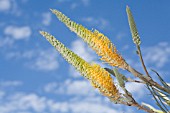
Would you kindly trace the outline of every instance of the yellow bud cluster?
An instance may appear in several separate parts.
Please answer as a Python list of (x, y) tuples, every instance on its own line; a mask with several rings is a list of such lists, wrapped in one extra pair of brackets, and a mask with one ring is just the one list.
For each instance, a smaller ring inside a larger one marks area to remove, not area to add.
[(125, 69), (127, 68), (127, 63), (125, 61), (117, 51), (116, 48), (111, 42), (108, 38), (98, 31), (97, 30), (91, 31), (87, 29), (81, 25), (76, 23), (75, 22), (70, 20), (69, 18), (57, 10), (51, 10), (58, 18), (61, 21), (72, 31), (74, 32), (86, 42), (100, 57), (101, 55), (101, 61), (102, 59), (105, 63), (106, 62), (112, 66), (116, 66)]

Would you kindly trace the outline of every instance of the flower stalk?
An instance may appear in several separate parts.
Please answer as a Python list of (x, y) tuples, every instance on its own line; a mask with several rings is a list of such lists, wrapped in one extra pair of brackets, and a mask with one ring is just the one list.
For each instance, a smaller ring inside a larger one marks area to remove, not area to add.
[[(108, 68), (102, 68), (100, 65), (93, 63), (92, 64), (87, 62), (79, 56), (66, 47), (52, 35), (46, 32), (40, 30), (40, 34), (44, 36), (50, 43), (63, 57), (67, 62), (74, 66), (76, 70), (80, 72), (82, 76), (89, 80), (89, 81), (93, 87), (98, 89), (101, 94), (107, 97), (113, 102), (116, 104), (123, 104), (129, 106), (134, 106), (149, 113), (153, 113), (156, 112), (161, 113), (165, 111), (169, 111), (164, 104), (165, 103), (166, 105), (170, 105), (170, 101), (168, 97), (170, 96), (170, 88), (169, 86), (161, 77), (156, 71), (154, 71), (158, 76), (161, 83), (162, 84), (159, 84), (153, 80), (148, 72), (143, 60), (142, 53), (140, 47), (141, 42), (136, 26), (135, 22), (129, 7), (127, 6), (126, 10), (131, 33), (132, 35), (133, 42), (134, 42), (137, 48), (137, 52), (139, 56), (143, 68), (147, 76), (144, 75), (129, 65), (124, 59), (118, 52), (115, 46), (109, 39), (109, 38), (104, 35), (98, 31), (96, 30), (89, 30), (80, 24), (78, 24), (69, 18), (59, 11), (54, 9), (51, 9), (52, 13), (54, 13), (60, 21), (64, 23), (71, 31), (75, 33), (95, 51), (103, 62), (108, 63), (108, 64), (113, 67), (117, 67), (112, 70)], [(149, 91), (150, 91), (156, 102), (156, 103), (161, 110), (157, 110), (146, 104), (145, 105), (145, 106), (139, 104), (132, 95), (126, 88), (126, 82), (129, 82), (142, 83), (146, 85)], [(137, 77), (141, 80), (136, 80), (129, 78), (122, 74), (116, 69), (119, 68), (124, 69), (128, 71), (136, 77)], [(120, 93), (115, 84), (112, 77), (109, 75), (111, 74), (115, 76), (118, 82), (118, 86), (122, 89), (123, 93)]]

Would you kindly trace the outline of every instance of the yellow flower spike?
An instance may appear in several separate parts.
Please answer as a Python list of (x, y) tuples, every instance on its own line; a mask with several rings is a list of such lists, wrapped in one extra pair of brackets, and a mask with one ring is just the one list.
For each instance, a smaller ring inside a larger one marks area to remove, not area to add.
[(127, 69), (127, 63), (125, 61), (118, 53), (115, 46), (114, 46), (108, 38), (98, 31), (97, 30), (91, 31), (82, 26), (83, 25), (78, 24), (71, 20), (66, 16), (60, 12), (61, 11), (51, 9), (51, 10), (58, 18), (61, 21), (72, 31), (74, 32), (86, 42), (100, 57), (101, 55), (101, 60), (105, 61), (106, 62), (112, 66), (116, 66), (125, 69)]
[(87, 62), (80, 57), (76, 54), (64, 46), (62, 43), (55, 39), (55, 37), (46, 32), (40, 31), (40, 35), (41, 34), (59, 51), (66, 61), (67, 61), (71, 64), (86, 78), (91, 82), (93, 87), (96, 88), (98, 88), (101, 93), (106, 96), (111, 97), (116, 99), (120, 97), (120, 95), (115, 85), (114, 84), (113, 80), (108, 72), (104, 69), (99, 66), (100, 65), (95, 64), (91, 64)]

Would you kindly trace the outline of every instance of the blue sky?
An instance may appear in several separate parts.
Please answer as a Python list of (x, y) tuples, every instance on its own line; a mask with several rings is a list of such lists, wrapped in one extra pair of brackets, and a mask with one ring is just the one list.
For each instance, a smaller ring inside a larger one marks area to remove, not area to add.
[[(55, 50), (39, 33), (39, 30), (44, 30), (54, 35), (59, 40), (76, 53), (85, 59), (90, 62), (96, 62), (105, 67), (108, 65), (100, 63), (98, 56), (83, 42), (62, 23), (50, 12), (49, 8), (57, 9), (78, 23), (80, 23), (89, 29), (95, 28), (109, 37), (116, 46), (120, 53), (126, 60), (129, 63), (142, 72), (141, 65), (137, 56), (135, 53), (135, 46), (132, 41), (125, 10), (127, 4), (131, 9), (135, 19), (142, 42), (141, 46), (144, 58), (148, 69), (155, 69), (162, 74), (164, 79), (168, 82), (170, 82), (169, 63), (170, 65), (170, 31), (169, 33), (170, 25), (170, 6), (170, 1), (166, 0), (160, 2), (156, 1), (140, 1), (106, 0), (40, 0), (0, 0), (0, 81), (0, 113), (137, 113), (135, 112), (142, 113), (144, 112), (136, 110), (136, 108), (119, 105), (115, 105), (106, 98), (100, 95), (97, 90), (93, 89), (89, 82), (77, 73)], [(149, 94), (143, 85), (128, 83), (127, 88), (131, 91), (139, 103), (143, 102), (151, 104), (154, 106), (154, 102), (150, 96), (145, 94)], [(131, 75), (125, 71), (119, 70), (129, 76)], [(154, 79), (157, 76), (151, 73)]]

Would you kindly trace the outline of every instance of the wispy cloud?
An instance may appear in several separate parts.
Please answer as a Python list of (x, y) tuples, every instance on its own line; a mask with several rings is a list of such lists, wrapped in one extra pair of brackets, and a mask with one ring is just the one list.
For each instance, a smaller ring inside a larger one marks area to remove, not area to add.
[(69, 75), (70, 75), (75, 78), (80, 78), (81, 76), (79, 72), (72, 66), (70, 66), (69, 69)]
[(83, 20), (81, 21), (83, 21), (91, 25), (91, 26), (95, 26), (96, 28), (96, 26), (101, 29), (107, 29), (105, 28), (109, 27), (109, 23), (106, 19), (102, 18), (86, 17), (81, 19)]
[(22, 85), (22, 82), (20, 81), (0, 81), (0, 88), (5, 88), (10, 87), (13, 86), (11, 87), (18, 86)]
[(47, 26), (50, 25), (52, 17), (51, 19), (51, 13), (49, 12), (45, 12), (47, 13), (43, 13), (42, 16), (43, 19), (42, 20), (43, 25)]
[(11, 1), (9, 0), (0, 0), (0, 11), (5, 11), (10, 9), (11, 7)]
[[(21, 10), (19, 10), (19, 8), (17, 4), (16, 0), (0, 0), (0, 12), (4, 12), (2, 13), (6, 12), (4, 13), (9, 12), (9, 14), (14, 14), (16, 16), (20, 16), (21, 14)], [(25, 0), (23, 0), (23, 1), (24, 1)]]
[[(113, 113), (123, 112), (122, 107), (123, 106), (118, 105), (114, 106), (107, 100), (101, 96), (99, 95), (95, 95), (97, 94), (87, 81), (83, 80), (73, 80), (69, 79), (64, 82), (60, 83), (52, 82), (47, 84), (44, 88), (47, 93), (54, 93), (55, 95), (60, 93), (62, 96), (66, 96), (67, 98), (64, 100), (59, 101), (60, 96), (58, 95), (56, 99), (50, 99), (46, 96), (41, 96), (35, 92), (29, 93), (15, 91), (14, 90), (12, 94), (10, 93), (6, 93), (6, 90), (2, 91), (1, 89), (0, 92), (0, 102), (1, 100), (0, 107), (0, 111), (3, 113), (9, 113), (14, 112), (21, 113), (19, 112), (26, 113), (30, 113), (34, 112), (39, 113), (47, 113), (45, 112), (52, 113), (81, 113), (108, 113), (112, 112)], [(127, 108), (123, 108), (125, 109), (129, 111), (131, 109)], [(67, 97), (69, 96), (70, 94), (71, 98)], [(83, 98), (81, 97), (79, 96), (83, 96)], [(59, 90), (57, 89), (62, 88)], [(16, 84), (15, 81), (14, 84)]]
[(22, 52), (17, 51), (15, 52), (11, 52), (7, 53), (6, 57), (9, 59), (25, 59), (25, 60), (24, 64), (32, 69), (37, 70), (45, 71), (49, 71), (56, 70), (58, 67), (59, 66), (57, 58), (58, 54), (57, 53), (54, 49), (40, 50), (41, 49), (37, 50), (30, 50)]
[(20, 27), (16, 26), (7, 26), (4, 31), (4, 34), (8, 36), (10, 36), (15, 39), (18, 40), (28, 38), (30, 37), (32, 32), (31, 33), (31, 28), (28, 26), (24, 26)]
[(90, 0), (81, 0), (84, 5), (87, 6), (90, 4)]
[(1, 38), (0, 41), (0, 47), (12, 47), (13, 43), (14, 45), (14, 40), (13, 40), (9, 37), (4, 37), (6, 38)]
[[(53, 109), (53, 111), (57, 111), (62, 113), (65, 112), (78, 113), (82, 112), (80, 113), (110, 113), (110, 112), (114, 113), (123, 112), (122, 110), (122, 106), (118, 105), (112, 106), (110, 106), (111, 102), (106, 98), (100, 95), (99, 94), (90, 84), (88, 81), (84, 80), (73, 80), (69, 79), (64, 82), (60, 83), (52, 82), (46, 85), (44, 88), (47, 93), (55, 94), (56, 95), (60, 94), (63, 96), (71, 96), (71, 99), (67, 98), (67, 101), (63, 101), (59, 103), (51, 102), (50, 101), (50, 105)], [(132, 92), (137, 94), (139, 93), (137, 93), (139, 89), (137, 89), (142, 87), (136, 87)], [(130, 111), (133, 112), (131, 109), (125, 107), (126, 111)], [(130, 87), (131, 91), (133, 89)], [(132, 86), (133, 85), (128, 85), (130, 86)], [(83, 99), (82, 97), (83, 95)], [(64, 108), (66, 109), (63, 109)]]
[(0, 100), (5, 96), (5, 92), (0, 90)]
[(71, 9), (74, 9), (78, 7), (80, 5), (77, 3), (72, 3), (70, 6)]
[(126, 86), (127, 90), (133, 94), (133, 95), (136, 99), (140, 99), (143, 98), (144, 95), (146, 95), (146, 89), (144, 85), (143, 84), (133, 83), (127, 83)]
[(90, 62), (96, 60), (97, 57), (94, 51), (92, 51), (92, 49), (87, 46), (86, 43), (79, 39), (76, 40), (71, 43), (71, 50), (87, 61)]
[(6, 98), (2, 98), (1, 100), (0, 111), (3, 113), (10, 113), (14, 112), (19, 113), (34, 113), (32, 112), (41, 113), (63, 113), (116, 113), (121, 112), (121, 110), (113, 108), (103, 104), (101, 100), (98, 100), (101, 102), (97, 103), (86, 101), (79, 101), (81, 100), (73, 101), (61, 101), (61, 102), (50, 99), (46, 97), (40, 96), (34, 93), (30, 93), (28, 94), (20, 92), (15, 92), (14, 94), (10, 95), (6, 95)]
[(67, 95), (86, 96), (95, 95), (95, 91), (87, 80), (77, 80), (73, 81), (68, 79), (69, 80), (67, 80), (63, 83), (59, 83), (61, 84), (53, 82), (46, 85), (44, 89), (45, 89), (46, 92), (51, 93), (58, 94), (62, 94), (63, 96), (63, 94)]
[(90, 2), (90, 0), (74, 0), (76, 1), (68, 0), (56, 0), (60, 3), (63, 3), (68, 2), (73, 3), (70, 5), (72, 6), (72, 4), (75, 4), (78, 6), (82, 5), (83, 6), (89, 6)]
[(56, 111), (60, 112), (61, 113), (65, 113), (63, 112), (69, 113), (67, 112), (72, 113), (120, 113), (121, 111), (117, 109), (117, 110), (110, 107), (108, 107), (105, 105), (98, 103), (83, 102), (79, 101), (80, 102), (65, 102), (52, 104), (54, 105), (52, 107), (56, 109)]
[(57, 55), (56, 51), (46, 50), (48, 51), (41, 51), (37, 54), (39, 54), (37, 58), (35, 58), (35, 60), (29, 64), (30, 67), (34, 69), (37, 68), (37, 70), (48, 71), (56, 70), (57, 69), (59, 65), (57, 59)]
[(0, 105), (0, 111), (3, 113), (20, 112), (28, 112), (32, 110), (38, 113), (43, 112), (45, 109), (46, 105), (45, 104), (45, 100), (46, 102), (45, 98), (41, 97), (39, 97), (35, 94), (28, 94), (20, 93), (16, 93), (12, 95), (9, 95), (8, 97), (9, 99), (5, 101), (5, 99), (2, 99), (1, 101), (3, 100), (3, 104)]
[(146, 63), (146, 64), (150, 65), (154, 65), (158, 68), (162, 68), (163, 67), (169, 62), (170, 62), (170, 58), (169, 60), (170, 54), (170, 47), (169, 43), (165, 42), (160, 42), (160, 43), (154, 46), (148, 47), (144, 47), (143, 50), (144, 55), (144, 59)]
[(116, 38), (120, 40), (126, 36), (126, 33), (124, 32), (119, 32), (116, 36)]

